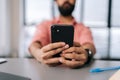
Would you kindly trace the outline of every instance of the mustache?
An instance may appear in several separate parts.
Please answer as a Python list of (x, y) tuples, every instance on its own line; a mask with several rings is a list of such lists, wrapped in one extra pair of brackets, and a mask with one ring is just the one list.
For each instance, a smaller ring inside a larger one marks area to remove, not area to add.
[(64, 3), (62, 6), (66, 5), (64, 4), (73, 5), (67, 1), (65, 2)]

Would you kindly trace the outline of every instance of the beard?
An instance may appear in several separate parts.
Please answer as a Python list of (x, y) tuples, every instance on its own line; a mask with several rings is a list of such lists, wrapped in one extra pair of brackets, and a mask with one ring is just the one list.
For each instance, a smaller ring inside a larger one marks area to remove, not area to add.
[(68, 16), (72, 15), (72, 13), (74, 9), (75, 5), (71, 4), (70, 3), (66, 1), (62, 6), (58, 6), (59, 11), (62, 16)]

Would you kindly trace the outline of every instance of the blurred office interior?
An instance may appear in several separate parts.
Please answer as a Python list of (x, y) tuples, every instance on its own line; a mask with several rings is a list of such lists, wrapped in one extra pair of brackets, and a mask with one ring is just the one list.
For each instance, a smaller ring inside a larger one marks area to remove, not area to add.
[[(35, 31), (36, 25), (45, 20), (49, 20), (59, 15), (57, 8), (54, 2), (54, 0), (0, 0), (0, 57), (20, 57), (22, 58), (27, 57), (31, 57), (31, 56), (28, 51), (28, 47)], [(96, 56), (95, 54), (95, 59), (120, 59), (120, 4), (119, 6), (120, 0), (76, 0), (76, 6), (75, 10), (73, 14), (77, 21), (80, 22), (84, 23), (87, 26), (92, 30), (92, 32), (95, 44), (97, 51)]]

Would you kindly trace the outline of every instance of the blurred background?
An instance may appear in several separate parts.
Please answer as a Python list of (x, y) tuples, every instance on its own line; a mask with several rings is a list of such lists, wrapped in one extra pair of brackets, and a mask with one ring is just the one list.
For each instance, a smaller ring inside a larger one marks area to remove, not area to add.
[[(31, 56), (28, 51), (28, 47), (35, 31), (36, 25), (45, 20), (49, 20), (59, 15), (57, 8), (53, 0), (0, 0), (0, 57), (19, 57), (23, 58), (26, 57), (31, 57)], [(95, 44), (97, 50), (97, 54), (95, 55), (95, 59), (120, 59), (120, 4), (120, 0), (76, 0), (76, 6), (75, 10), (73, 14), (77, 21), (80, 22), (84, 23), (87, 27), (88, 25), (92, 31), (93, 36)]]

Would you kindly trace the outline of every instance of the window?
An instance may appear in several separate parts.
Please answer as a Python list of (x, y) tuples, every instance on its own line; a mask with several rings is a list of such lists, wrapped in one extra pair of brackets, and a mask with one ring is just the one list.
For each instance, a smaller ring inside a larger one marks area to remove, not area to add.
[(113, 2), (112, 7), (113, 5), (112, 10), (112, 26), (116, 27), (120, 27), (120, 4), (119, 6), (120, 0), (113, 0)]
[(107, 24), (108, 10), (108, 2), (110, 1), (106, 0), (85, 0), (84, 3), (84, 16), (83, 21), (86, 25), (90, 26), (94, 27), (92, 26), (97, 27), (107, 27), (108, 23)]
[[(52, 14), (52, 9), (51, 11), (52, 6), (51, 8), (52, 2), (54, 0), (24, 0), (24, 13), (23, 11), (24, 15), (24, 27), (25, 25), (24, 30), (24, 36), (23, 40), (24, 38), (23, 45), (24, 47), (23, 48), (24, 52), (22, 56), (20, 57), (28, 56), (30, 55), (28, 51), (28, 47), (30, 43), (32, 38), (35, 31), (35, 29), (36, 25), (45, 20), (48, 20), (52, 18), (53, 17)], [(27, 52), (27, 56), (26, 54)]]
[(52, 6), (51, 2), (52, 4), (52, 0), (25, 0), (25, 13), (24, 11), (25, 15), (24, 13), (25, 17), (24, 16), (25, 20), (25, 24), (28, 25), (34, 25), (42, 21), (47, 19), (51, 19), (52, 17), (51, 4)]
[[(112, 4), (114, 5), (112, 6), (111, 5), (111, 1), (113, 0), (76, 0), (76, 5), (75, 10), (73, 14), (75, 18), (78, 22), (82, 22), (86, 25), (89, 26), (92, 31), (95, 44), (97, 51), (97, 55), (94, 57), (99, 58), (106, 58), (113, 57), (115, 58), (120, 57), (120, 55), (117, 55), (120, 51), (120, 47), (117, 47), (118, 51), (117, 49), (115, 56), (112, 56), (116, 49), (116, 45), (119, 40), (114, 40), (118, 38), (120, 34), (118, 34), (119, 30), (120, 29), (113, 29), (114, 26), (119, 26), (120, 17), (119, 12), (119, 4), (118, 6), (119, 0), (114, 0)], [(24, 4), (25, 2), (24, 8), (25, 6), (24, 15), (24, 22), (26, 27), (24, 27), (25, 32), (24, 35), (24, 48), (25, 54), (29, 52), (26, 52), (30, 43), (32, 37), (34, 33), (36, 24), (37, 24), (45, 20), (52, 19), (55, 15), (55, 17), (59, 15), (59, 13), (57, 9), (57, 7), (54, 2), (54, 0), (25, 0)], [(113, 14), (111, 16), (110, 13), (112, 13)], [(111, 45), (112, 45), (112, 47), (108, 47)], [(111, 18), (112, 20), (108, 19)], [(110, 40), (111, 38), (112, 42)], [(112, 9), (110, 8), (112, 7)], [(112, 12), (110, 11), (112, 10)], [(113, 28), (110, 28), (111, 27)], [(116, 35), (117, 34), (119, 35)], [(117, 36), (114, 36), (115, 35)]]

